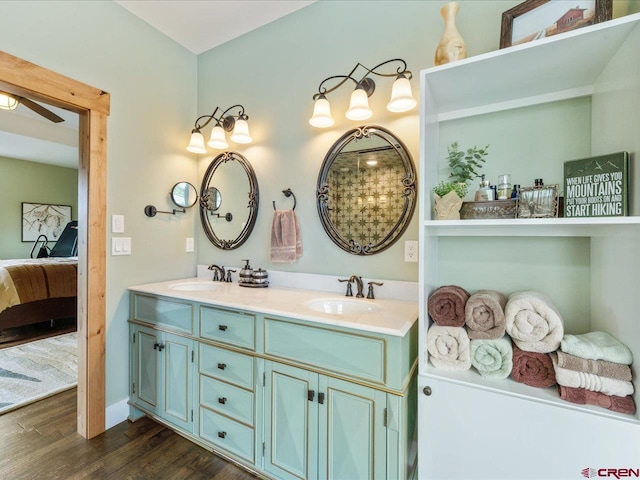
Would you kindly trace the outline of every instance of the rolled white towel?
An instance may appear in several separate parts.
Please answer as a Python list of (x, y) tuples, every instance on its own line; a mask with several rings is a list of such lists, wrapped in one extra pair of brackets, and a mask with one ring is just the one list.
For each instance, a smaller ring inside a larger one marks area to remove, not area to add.
[(567, 387), (580, 388), (615, 396), (624, 397), (633, 394), (633, 384), (629, 382), (601, 376), (584, 372), (569, 370), (558, 366), (558, 358), (556, 353), (551, 353), (550, 356), (552, 360), (556, 376), (556, 380), (559, 385)]
[(457, 327), (441, 326), (433, 324), (427, 332), (427, 348), (431, 363), (437, 368), (445, 370), (467, 370), (471, 368), (470, 347), (470, 340), (464, 327)]
[(531, 352), (548, 353), (557, 350), (564, 335), (563, 321), (560, 313), (550, 299), (541, 292), (529, 291), (513, 293), (509, 298), (505, 308), (505, 325), (506, 331), (512, 338), (515, 344), (522, 350)]

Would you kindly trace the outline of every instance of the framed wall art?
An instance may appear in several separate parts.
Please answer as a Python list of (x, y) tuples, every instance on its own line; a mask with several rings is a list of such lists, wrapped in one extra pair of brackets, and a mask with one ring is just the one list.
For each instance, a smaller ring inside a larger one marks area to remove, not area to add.
[(57, 241), (66, 226), (71, 220), (72, 211), (71, 206), (63, 205), (32, 203), (22, 202), (22, 242), (33, 242), (41, 235), (45, 235), (49, 241)]
[(527, 0), (504, 12), (502, 16), (500, 43), (500, 48), (521, 44), (542, 38), (548, 37), (611, 19), (612, 15), (612, 0)]
[(558, 185), (549, 185), (547, 186), (528, 187), (520, 189), (520, 195), (518, 199), (517, 218), (546, 218), (558, 216), (558, 198), (559, 192)]

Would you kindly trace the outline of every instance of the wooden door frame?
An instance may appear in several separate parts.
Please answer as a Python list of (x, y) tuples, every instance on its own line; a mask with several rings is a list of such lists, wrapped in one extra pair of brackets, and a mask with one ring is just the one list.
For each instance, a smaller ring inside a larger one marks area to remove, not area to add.
[(78, 254), (78, 354), (77, 423), (78, 431), (84, 438), (91, 438), (105, 431), (105, 340), (106, 336), (105, 319), (106, 255), (106, 162), (107, 118), (110, 108), (110, 94), (8, 54), (0, 50), (0, 90), (37, 100), (78, 113), (79, 117)]

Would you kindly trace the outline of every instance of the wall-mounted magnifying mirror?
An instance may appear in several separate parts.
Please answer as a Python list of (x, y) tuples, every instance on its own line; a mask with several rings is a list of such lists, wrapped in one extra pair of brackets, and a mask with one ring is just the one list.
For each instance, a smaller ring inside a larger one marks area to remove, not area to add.
[(206, 192), (207, 193), (203, 196), (206, 197), (206, 209), (213, 212), (218, 210), (220, 208), (222, 201), (222, 196), (219, 190), (215, 187), (209, 187)]
[[(215, 157), (205, 172), (200, 191), (200, 215), (202, 226), (209, 240), (217, 247), (225, 250), (229, 250), (237, 248), (244, 243), (251, 233), (256, 220), (258, 209), (258, 183), (254, 170), (246, 158), (235, 152), (226, 152)], [(222, 208), (226, 213), (216, 213)]]
[(317, 183), (317, 206), (322, 225), (332, 241), (342, 249), (355, 255), (368, 255), (381, 252), (397, 241), (407, 228), (415, 209), (416, 201), (416, 169), (406, 145), (389, 131), (379, 126), (364, 126), (348, 131), (331, 147), (322, 164)]
[(190, 182), (177, 182), (172, 188), (170, 192), (171, 199), (175, 205), (181, 208), (181, 210), (163, 211), (159, 210), (153, 205), (147, 205), (144, 209), (145, 216), (153, 217), (158, 213), (172, 214), (181, 213), (186, 213), (186, 208), (192, 207), (197, 201), (198, 197), (196, 188)]
[(195, 187), (191, 183), (187, 182), (180, 182), (175, 184), (171, 190), (171, 196), (172, 200), (178, 207), (185, 208), (189, 208), (193, 206), (196, 202), (198, 198), (197, 191)]

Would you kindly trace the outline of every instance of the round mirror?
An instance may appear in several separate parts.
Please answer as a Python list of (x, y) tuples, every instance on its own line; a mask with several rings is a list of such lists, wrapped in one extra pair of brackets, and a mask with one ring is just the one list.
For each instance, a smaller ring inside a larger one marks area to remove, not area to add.
[(206, 209), (212, 211), (216, 211), (221, 207), (222, 197), (220, 191), (215, 187), (209, 187), (206, 192), (206, 195), (203, 196), (206, 197)]
[(184, 208), (188, 208), (193, 206), (196, 202), (198, 197), (196, 188), (192, 184), (188, 182), (180, 182), (175, 184), (171, 190), (171, 197), (173, 202), (179, 207)]
[(200, 194), (200, 215), (202, 226), (208, 238), (216, 247), (227, 250), (235, 249), (244, 243), (251, 233), (256, 220), (258, 209), (258, 183), (254, 170), (248, 161), (240, 154), (233, 152), (226, 152), (216, 156), (207, 169), (203, 179)]
[(381, 252), (397, 241), (406, 229), (415, 210), (417, 181), (415, 166), (406, 146), (389, 131), (379, 126), (363, 126), (349, 131), (336, 141), (325, 157), (319, 174), (317, 186), (317, 206), (322, 225), (332, 241), (345, 251), (357, 255), (368, 255)]

